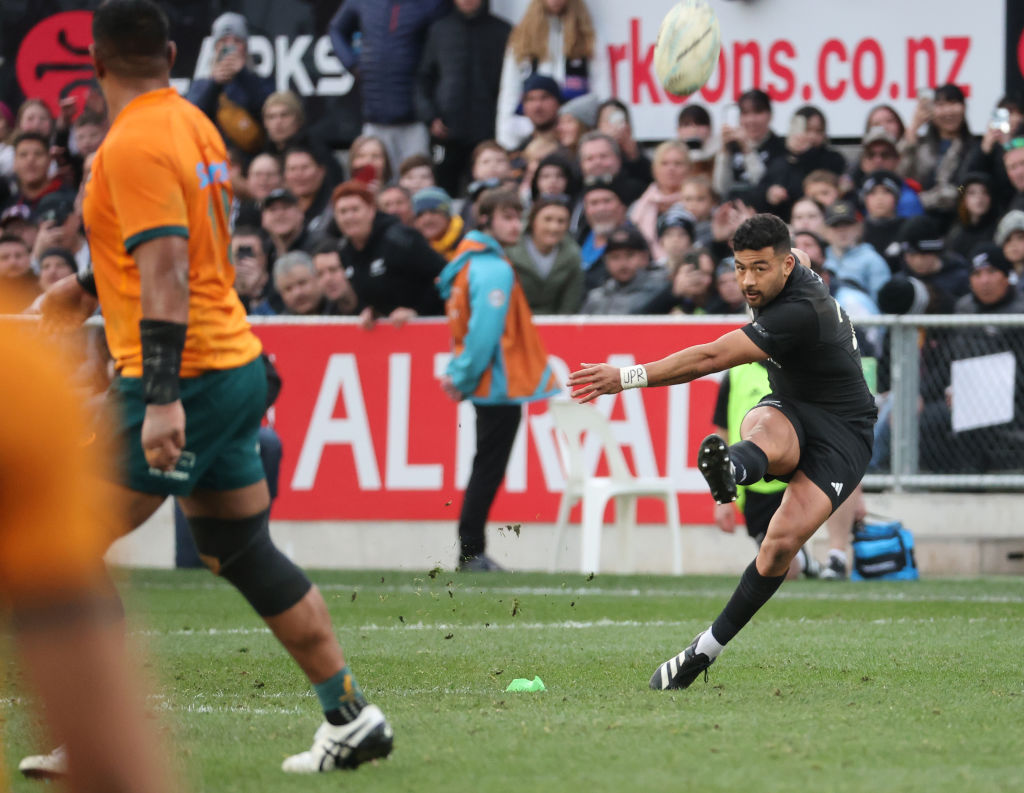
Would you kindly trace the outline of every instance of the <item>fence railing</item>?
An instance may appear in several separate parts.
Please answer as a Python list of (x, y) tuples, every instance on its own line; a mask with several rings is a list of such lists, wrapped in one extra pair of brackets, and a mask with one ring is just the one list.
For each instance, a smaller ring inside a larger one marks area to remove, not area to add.
[(861, 336), (866, 338), (865, 353), (876, 352), (879, 413), (875, 436), (875, 453), (864, 483), (869, 489), (992, 490), (1024, 490), (1024, 315), (919, 315), (915, 316), (857, 318), (854, 322)]

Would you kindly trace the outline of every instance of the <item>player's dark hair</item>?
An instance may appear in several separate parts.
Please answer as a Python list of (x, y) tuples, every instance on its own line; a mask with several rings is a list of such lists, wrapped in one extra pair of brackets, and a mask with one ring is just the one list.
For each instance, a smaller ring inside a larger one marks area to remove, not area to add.
[(98, 55), (107, 67), (115, 73), (135, 77), (155, 77), (164, 73), (168, 67), (169, 22), (165, 12), (152, 0), (105, 0), (94, 13), (92, 23), (93, 38)]
[(25, 131), (17, 134), (13, 143), (13, 148), (17, 149), (19, 145), (25, 141), (34, 141), (42, 145), (45, 150), (49, 151), (50, 145), (49, 137), (39, 132), (33, 131)]
[(790, 232), (786, 224), (777, 216), (767, 213), (761, 213), (753, 216), (742, 223), (736, 231), (733, 237), (732, 243), (734, 252), (746, 250), (760, 250), (769, 246), (777, 254), (788, 253), (791, 248)]

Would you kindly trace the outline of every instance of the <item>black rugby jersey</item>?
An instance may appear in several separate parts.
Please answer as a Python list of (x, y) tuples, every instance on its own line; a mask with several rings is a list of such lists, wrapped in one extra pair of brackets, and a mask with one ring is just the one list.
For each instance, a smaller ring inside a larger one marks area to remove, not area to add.
[(831, 295), (819, 276), (797, 263), (778, 296), (762, 308), (752, 308), (753, 321), (742, 328), (747, 336), (771, 358), (766, 363), (773, 393), (812, 404), (843, 418), (875, 418), (875, 404), (864, 377), (853, 327), (848, 316)]

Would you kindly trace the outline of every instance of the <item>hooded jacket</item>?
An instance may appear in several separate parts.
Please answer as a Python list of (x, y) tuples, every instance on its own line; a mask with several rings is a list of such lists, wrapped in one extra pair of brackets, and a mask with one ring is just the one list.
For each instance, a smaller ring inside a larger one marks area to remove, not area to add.
[(444, 268), (437, 286), (446, 303), (446, 311), (453, 342), (453, 357), (446, 370), (458, 390), (476, 404), (519, 404), (556, 396), (560, 390), (548, 364), (546, 350), (533, 324), (531, 312), (511, 266), (497, 241), (483, 232), (473, 231), (468, 234), (459, 247), (456, 258)]

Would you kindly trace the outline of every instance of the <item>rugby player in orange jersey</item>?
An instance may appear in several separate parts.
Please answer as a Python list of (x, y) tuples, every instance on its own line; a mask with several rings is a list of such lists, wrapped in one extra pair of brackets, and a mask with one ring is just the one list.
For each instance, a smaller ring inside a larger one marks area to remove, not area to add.
[(119, 374), (108, 393), (118, 409), (121, 452), (120, 489), (133, 528), (145, 521), (170, 494), (179, 498), (201, 557), (213, 572), (229, 580), (257, 611), (311, 681), (325, 713), (310, 750), (286, 758), (282, 770), (301, 773), (353, 767), (390, 753), (394, 733), (379, 708), (366, 702), (336, 641), (324, 599), (300, 569), (275, 547), (269, 535), (269, 496), (258, 452), (257, 432), (265, 408), (266, 378), (260, 343), (247, 324), (244, 309), (233, 288), (234, 270), (229, 258), (229, 214), (232, 198), (225, 145), (210, 119), (170, 88), (169, 76), (176, 52), (164, 13), (152, 0), (105, 0), (93, 15), (92, 61), (114, 122), (96, 156), (85, 192), (84, 219), (92, 256), (96, 291), (104, 314), (107, 341)]
[[(104, 463), (95, 443), (89, 443), (84, 417), (67, 373), (58, 368), (61, 351), (45, 344), (26, 323), (0, 323), (0, 371), (11, 373), (0, 390), (0, 414), (6, 418), (0, 437), (0, 609), (10, 614), (26, 677), (40, 696), (42, 713), (54, 736), (64, 743), (72, 791), (132, 790), (141, 793), (165, 793), (175, 787), (153, 729), (146, 718), (137, 673), (127, 659), (120, 624), (120, 606), (112, 596), (102, 557), (110, 541), (110, 526), (101, 521), (100, 493), (93, 485), (96, 468)], [(11, 308), (0, 293), (0, 314)]]

